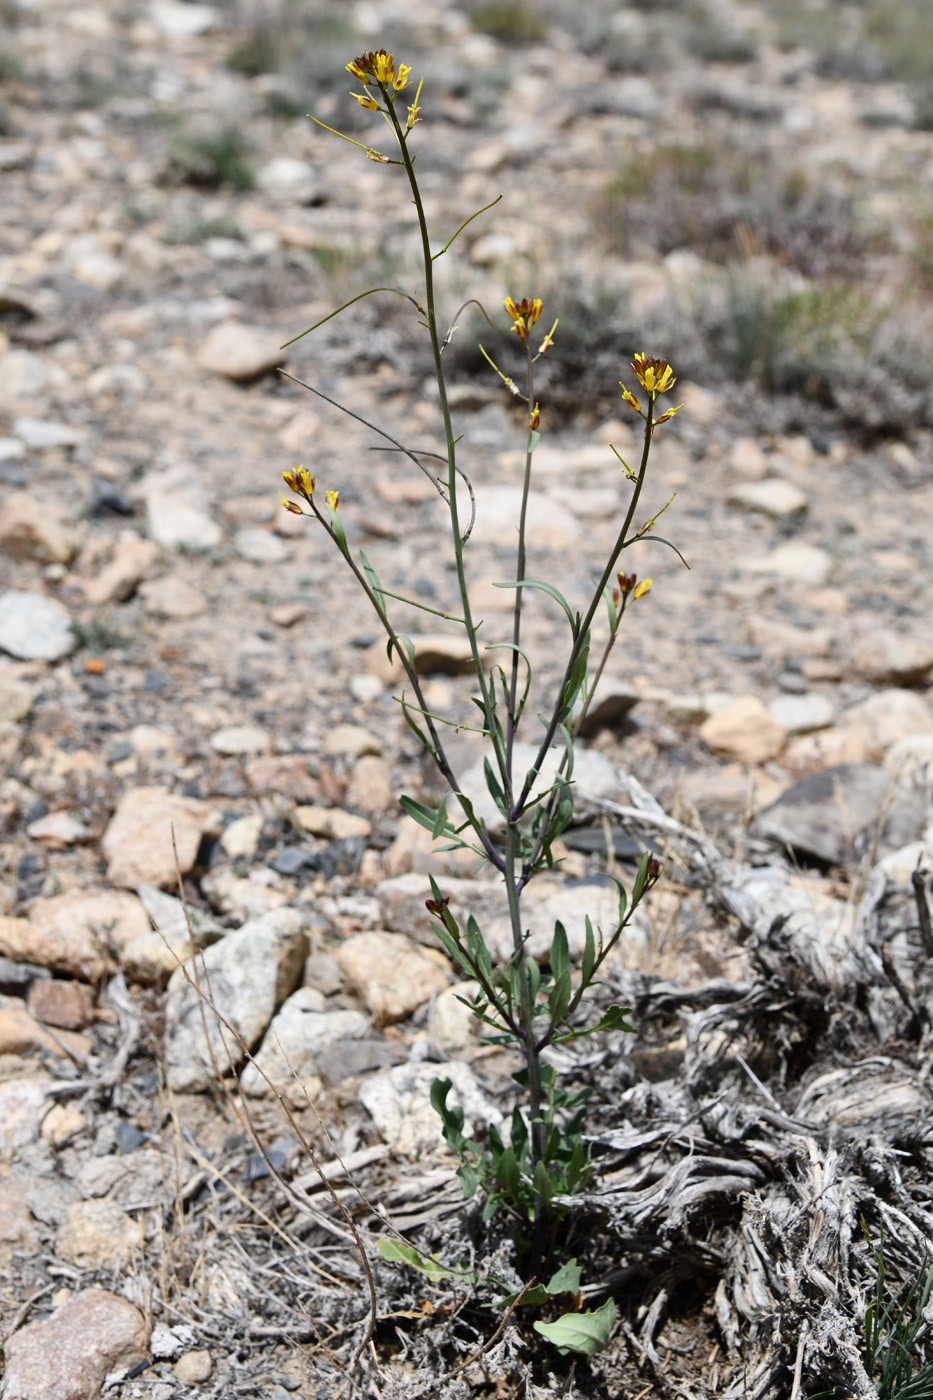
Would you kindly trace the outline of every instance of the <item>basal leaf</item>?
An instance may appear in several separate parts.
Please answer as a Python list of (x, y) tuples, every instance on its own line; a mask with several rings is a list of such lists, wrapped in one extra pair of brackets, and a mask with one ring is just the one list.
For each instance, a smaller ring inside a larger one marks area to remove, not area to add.
[(597, 1310), (584, 1312), (568, 1313), (554, 1322), (548, 1323), (537, 1321), (533, 1324), (536, 1331), (555, 1345), (562, 1354), (574, 1352), (592, 1356), (606, 1347), (617, 1316), (615, 1302), (611, 1298)]

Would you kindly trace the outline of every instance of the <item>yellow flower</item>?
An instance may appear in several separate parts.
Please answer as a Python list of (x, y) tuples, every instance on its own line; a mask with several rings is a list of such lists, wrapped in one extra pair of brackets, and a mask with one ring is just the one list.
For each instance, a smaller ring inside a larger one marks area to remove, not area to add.
[(671, 419), (684, 405), (680, 404), (667, 410), (661, 417), (656, 420), (655, 426), (659, 425)]
[(289, 489), (310, 499), (313, 494), (315, 486), (315, 479), (302, 465), (295, 471), (287, 471), (283, 473), (283, 478)]
[(325, 495), (326, 505), (335, 512), (338, 508), (339, 502), (339, 492), (335, 490), (326, 490)]
[(633, 593), (633, 599), (639, 599), (643, 597), (650, 591), (652, 583), (652, 578), (647, 578), (635, 586)]
[(641, 407), (640, 403), (631, 392), (627, 390), (623, 383), (620, 382), (625, 402), (636, 412), (641, 413)]
[(532, 431), (536, 431), (539, 427), (540, 423), (540, 411), (539, 404), (536, 402), (529, 421), (529, 426)]
[(376, 81), (382, 84), (395, 84), (396, 73), (392, 54), (387, 53), (384, 49), (379, 49), (372, 57), (372, 71)]
[(646, 391), (653, 394), (663, 393), (672, 388), (676, 381), (670, 366), (666, 360), (639, 353), (634, 356), (632, 367), (639, 382)]
[(365, 85), (369, 85), (371, 80), (369, 75), (363, 66), (369, 55), (364, 53), (363, 58), (346, 63), (346, 70), (361, 81)]
[(284, 495), (280, 492), (280, 497), (283, 507), (289, 512), (297, 514), (305, 514), (297, 502), (286, 499)]
[(411, 65), (400, 64), (396, 75), (393, 81), (393, 86), (396, 91), (400, 91), (406, 87), (408, 83), (408, 76), (411, 71)]
[(408, 106), (407, 130), (411, 130), (417, 121), (420, 120), (420, 105), (419, 100), (423, 81), (423, 77), (418, 86), (413, 103)]
[(537, 322), (541, 313), (543, 303), (541, 299), (524, 298), (518, 305), (512, 297), (507, 297), (503, 304), (513, 322), (512, 328), (523, 341), (527, 340), (531, 326)]
[(368, 94), (351, 93), (361, 106), (369, 110), (378, 111), (382, 110), (378, 102)]

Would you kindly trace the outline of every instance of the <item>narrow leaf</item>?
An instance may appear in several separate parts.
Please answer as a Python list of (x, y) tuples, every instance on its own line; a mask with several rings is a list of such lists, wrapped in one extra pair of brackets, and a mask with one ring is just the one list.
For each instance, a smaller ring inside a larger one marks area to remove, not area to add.
[(420, 1255), (413, 1246), (392, 1239), (382, 1238), (377, 1243), (378, 1251), (383, 1259), (391, 1263), (406, 1263), (436, 1282), (453, 1276), (449, 1271), (432, 1258)]
[(576, 636), (576, 623), (575, 616), (566, 600), (557, 588), (547, 582), (539, 580), (524, 579), (516, 582), (496, 583), (492, 586), (499, 588), (517, 588), (528, 587), (537, 589), (544, 592), (553, 598), (560, 606), (567, 617), (574, 635)]

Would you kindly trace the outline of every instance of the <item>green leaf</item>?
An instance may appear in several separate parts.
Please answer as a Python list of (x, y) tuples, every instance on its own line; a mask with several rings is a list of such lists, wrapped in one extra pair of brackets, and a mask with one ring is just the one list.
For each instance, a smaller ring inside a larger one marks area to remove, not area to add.
[(585, 988), (591, 980), (596, 959), (596, 952), (595, 939), (590, 915), (585, 915), (585, 941), (581, 967), (582, 982)]
[(521, 1202), (522, 1188), (521, 1175), (514, 1151), (511, 1147), (506, 1147), (502, 1153), (496, 1165), (496, 1176), (508, 1198), (515, 1203)]
[(569, 973), (571, 962), (570, 964), (569, 944), (565, 928), (562, 922), (558, 919), (555, 923), (555, 929), (549, 956), (549, 961), (552, 974), (555, 980), (565, 971)]
[(449, 1271), (432, 1258), (423, 1256), (412, 1246), (393, 1239), (381, 1238), (377, 1244), (378, 1252), (386, 1262), (407, 1264), (436, 1282), (453, 1276)]
[(632, 1007), (622, 1007), (613, 1003), (603, 1014), (600, 1020), (592, 1030), (597, 1031), (616, 1031), (633, 1032), (637, 1029), (625, 1019), (631, 1012)]
[(540, 434), (537, 430), (531, 429), (529, 436), (529, 440), (527, 448), (527, 451), (529, 455), (533, 453), (540, 441)]
[(632, 890), (632, 906), (637, 905), (643, 895), (648, 875), (648, 863), (651, 858), (651, 852), (646, 852), (642, 858), (635, 879)]
[(487, 787), (501, 815), (508, 821), (508, 811), (504, 792), (494, 772), (490, 761), (487, 756), (484, 760), (484, 771)]
[(611, 1298), (597, 1310), (585, 1312), (569, 1313), (552, 1323), (536, 1321), (533, 1325), (535, 1330), (556, 1346), (562, 1354), (576, 1352), (591, 1356), (607, 1347), (611, 1332), (616, 1320), (616, 1305)]
[(540, 986), (541, 980), (541, 970), (535, 958), (527, 957), (525, 960), (525, 969), (529, 987), (532, 1006), (535, 1004)]
[(444, 833), (445, 833), (448, 825), (447, 814), (447, 806), (448, 796), (445, 794), (438, 809), (431, 831), (432, 836), (436, 839)]
[(464, 1199), (470, 1199), (476, 1192), (480, 1184), (480, 1175), (471, 1163), (464, 1162), (458, 1170), (457, 1175), (461, 1183)]
[(525, 579), (517, 582), (496, 583), (492, 586), (499, 588), (518, 588), (527, 587), (539, 589), (553, 598), (561, 607), (568, 619), (574, 636), (576, 635), (578, 621), (566, 600), (557, 588), (546, 582), (538, 580)]
[(546, 1285), (547, 1292), (551, 1297), (564, 1293), (570, 1293), (576, 1295), (580, 1290), (581, 1271), (575, 1258), (566, 1263), (553, 1275)]
[(401, 658), (401, 645), (404, 645), (410, 664), (412, 670), (414, 671), (415, 667), (415, 653), (414, 646), (410, 638), (403, 634), (399, 634), (395, 637), (390, 637), (387, 643), (387, 658), (391, 663), (393, 650), (398, 650)]
[[(403, 793), (398, 799), (403, 811), (425, 829), (433, 833), (438, 814), (436, 809), (431, 808)], [(440, 898), (439, 892), (434, 898)]]
[(345, 558), (349, 558), (349, 551), (345, 533), (342, 523), (336, 510), (328, 504), (325, 508), (328, 516), (331, 530), (338, 547)]
[(381, 616), (385, 617), (386, 613), (385, 599), (378, 575), (362, 549), (360, 549), (360, 558), (365, 575), (376, 600), (376, 605)]
[(551, 1020), (555, 1023), (559, 1022), (565, 1016), (570, 1004), (572, 993), (572, 986), (569, 968), (563, 970), (555, 980), (550, 992), (548, 1000), (548, 1009)]
[(547, 1204), (551, 1201), (553, 1194), (553, 1185), (546, 1164), (541, 1160), (537, 1161), (533, 1177), (533, 1186), (536, 1193)]

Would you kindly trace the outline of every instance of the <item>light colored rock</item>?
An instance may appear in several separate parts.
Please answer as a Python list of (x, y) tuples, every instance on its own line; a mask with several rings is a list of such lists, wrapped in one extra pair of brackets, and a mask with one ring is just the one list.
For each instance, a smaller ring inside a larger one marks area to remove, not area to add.
[(126, 1300), (100, 1288), (83, 1289), (50, 1316), (23, 1326), (4, 1342), (3, 1400), (97, 1400), (107, 1375), (121, 1368), (129, 1368), (146, 1359), (150, 1327), (139, 1310)]
[(256, 187), (271, 197), (303, 205), (310, 204), (322, 198), (323, 192), (321, 182), (315, 170), (308, 162), (289, 156), (278, 156), (261, 166), (256, 175)]
[(802, 513), (808, 509), (808, 500), (804, 492), (792, 483), (782, 478), (770, 478), (759, 481), (748, 481), (731, 489), (728, 499), (729, 503), (753, 511), (757, 511), (778, 519)]
[[(135, 894), (110, 890), (75, 890), (33, 903), (28, 920), (0, 920), (0, 952), (18, 961), (34, 962), (53, 971), (96, 983), (105, 979), (114, 968), (109, 949), (116, 948), (149, 931), (149, 923), (143, 907)], [(23, 925), (13, 931), (8, 925)]]
[(750, 438), (740, 438), (735, 441), (729, 453), (729, 463), (734, 473), (748, 481), (759, 482), (766, 478), (769, 468), (768, 459), (758, 442)]
[(887, 689), (848, 709), (839, 718), (838, 727), (847, 735), (864, 744), (866, 757), (879, 757), (900, 739), (933, 732), (933, 714), (927, 702), (916, 692), (899, 689)]
[(370, 820), (336, 808), (327, 808), (316, 806), (298, 806), (293, 813), (293, 820), (298, 829), (319, 837), (338, 840), (368, 837), (373, 829)]
[(289, 895), (281, 877), (267, 867), (250, 870), (246, 877), (239, 876), (231, 869), (215, 869), (202, 879), (202, 888), (214, 907), (234, 922), (241, 922), (261, 916), (280, 908), (288, 902)]
[(71, 1054), (80, 1060), (86, 1058), (91, 1048), (90, 1042), (80, 1035), (64, 1030), (58, 1031), (54, 1037), (32, 1016), (19, 998), (0, 995), (0, 1054), (23, 1054), (36, 1049), (61, 1057)]
[(777, 756), (786, 741), (786, 732), (757, 697), (746, 695), (738, 698), (705, 721), (699, 731), (701, 738), (714, 753), (740, 762), (754, 764), (763, 763)]
[(413, 1155), (443, 1147), (440, 1119), (430, 1103), (431, 1085), (436, 1078), (451, 1079), (452, 1087), (447, 1099), (448, 1106), (462, 1106), (465, 1114), (465, 1131), (469, 1136), (475, 1126), (493, 1124), (499, 1127), (503, 1120), (501, 1112), (486, 1098), (472, 1069), (464, 1063), (452, 1061), (442, 1066), (422, 1062), (405, 1064), (364, 1079), (359, 1090), (360, 1101), (369, 1113), (384, 1140), (400, 1155)]
[(157, 0), (149, 9), (149, 17), (159, 33), (171, 39), (182, 40), (197, 37), (210, 31), (217, 22), (218, 12), (216, 6), (200, 3), (173, 3), (173, 0)]
[(43, 450), (76, 447), (85, 441), (84, 430), (56, 422), (28, 417), (19, 417), (14, 420), (13, 433), (30, 450)]
[(85, 596), (88, 602), (95, 606), (124, 601), (132, 595), (152, 566), (158, 553), (158, 547), (153, 541), (141, 539), (133, 533), (125, 533), (118, 542), (111, 562), (97, 575), (85, 585)]
[[(419, 674), (473, 675), (473, 664), (468, 643), (462, 635), (440, 634), (420, 634), (409, 637), (414, 648), (416, 669)], [(387, 685), (401, 681), (405, 675), (402, 664), (394, 650), (391, 662), (387, 657), (385, 642), (378, 642), (366, 652), (366, 663), (369, 670)], [(480, 654), (484, 666), (489, 667), (494, 653), (482, 650)]]
[(232, 860), (243, 857), (252, 858), (257, 852), (264, 820), (262, 813), (257, 812), (245, 815), (237, 819), (224, 829), (220, 839), (221, 847)]
[(347, 794), (347, 801), (350, 806), (371, 814), (387, 812), (398, 804), (388, 765), (383, 758), (373, 755), (364, 755), (356, 761)]
[(92, 1024), (94, 1017), (94, 992), (88, 985), (75, 981), (37, 978), (30, 986), (27, 998), (27, 1006), (30, 1014), (42, 1023), (67, 1030), (81, 1030)]
[(479, 991), (479, 984), (472, 981), (461, 981), (445, 989), (437, 996), (430, 1023), (430, 1032), (440, 1049), (447, 1053), (455, 1053), (472, 1044), (482, 1029), (482, 1024), (460, 998), (473, 999)]
[(181, 900), (153, 886), (143, 884), (138, 887), (138, 895), (147, 917), (147, 929), (132, 938), (119, 940), (117, 945), (122, 966), (131, 980), (146, 985), (153, 983), (164, 984), (180, 965), (188, 961), (192, 955), (192, 941), (197, 949), (216, 942), (223, 932), (219, 924), (206, 911), (189, 906), (187, 916)]
[(828, 628), (817, 628), (807, 629), (766, 617), (754, 617), (749, 621), (748, 636), (750, 641), (761, 648), (769, 658), (784, 660), (790, 657), (825, 658), (832, 649), (832, 634)]
[(306, 618), (310, 612), (307, 605), (300, 602), (294, 601), (279, 605), (270, 609), (269, 614), (270, 620), (277, 626), (284, 630), (292, 627)]
[[(242, 1046), (253, 1050), (272, 1018), (275, 1009), (299, 984), (308, 950), (304, 915), (296, 909), (282, 908), (253, 919), (198, 956), (198, 983), (229, 1028), (220, 1029), (208, 1006), (203, 1006), (194, 987), (190, 986), (183, 969), (178, 969), (170, 979), (166, 1001), (165, 1058), (167, 1084), (178, 1092), (205, 1088), (214, 1074), (214, 1061), (222, 1074), (242, 1058)], [(202, 1012), (210, 1039), (206, 1043)]]
[(933, 787), (933, 733), (928, 732), (906, 736), (893, 743), (884, 754), (884, 768), (895, 777), (902, 777), (916, 787), (923, 789)]
[(216, 548), (221, 542), (223, 531), (209, 512), (194, 500), (187, 500), (177, 495), (155, 491), (147, 495), (147, 518), (150, 535), (163, 548), (176, 548), (194, 552), (203, 552)]
[(0, 595), (0, 649), (20, 660), (54, 662), (70, 654), (77, 642), (69, 612), (60, 603), (41, 594), (11, 590)]
[(36, 699), (41, 692), (41, 687), (36, 681), (28, 679), (35, 669), (15, 664), (0, 657), (0, 722), (12, 722), (24, 719), (28, 716)]
[(834, 561), (828, 552), (816, 546), (800, 541), (790, 541), (763, 555), (743, 556), (736, 561), (737, 567), (745, 572), (775, 575), (805, 586), (818, 587), (826, 583), (832, 571)]
[(435, 993), (442, 991), (450, 982), (449, 963), (444, 955), (432, 949), (419, 947), (402, 934), (374, 931), (353, 935), (337, 948), (334, 955), (339, 966), (376, 1021), (382, 1025), (404, 1020)]
[(26, 491), (18, 491), (11, 494), (0, 509), (0, 552), (17, 559), (28, 559), (43, 563), (67, 563), (76, 553), (77, 546), (73, 534), (65, 528), (61, 518), (61, 510), (56, 504), (38, 500)]
[(178, 1382), (182, 1385), (202, 1384), (211, 1378), (213, 1367), (212, 1357), (209, 1351), (201, 1349), (185, 1352), (175, 1363), (173, 1369)]
[(921, 836), (923, 825), (923, 799), (902, 785), (896, 788), (892, 777), (876, 764), (852, 763), (822, 770), (787, 789), (774, 803), (758, 812), (750, 825), (754, 835), (768, 839), (806, 858), (815, 858), (824, 864), (853, 868), (874, 842), (883, 854)]
[(268, 731), (259, 725), (245, 724), (234, 726), (228, 726), (213, 732), (210, 742), (211, 747), (215, 752), (227, 756), (252, 755), (268, 753), (271, 742), (271, 737)]
[(771, 700), (768, 705), (768, 710), (774, 720), (791, 736), (829, 727), (834, 721), (836, 712), (832, 702), (825, 696), (818, 692), (798, 695), (780, 695)]
[(337, 724), (326, 731), (324, 744), (325, 752), (336, 755), (344, 755), (358, 757), (368, 754), (373, 755), (382, 755), (383, 749), (381, 741), (369, 731), (361, 726), (350, 724)]
[(40, 1131), (42, 1139), (55, 1148), (63, 1147), (87, 1129), (87, 1119), (77, 1103), (55, 1103), (43, 1114)]
[(38, 1135), (40, 1114), (47, 1101), (47, 1094), (56, 1082), (48, 1075), (28, 1075), (0, 1082), (0, 1152), (14, 1151), (32, 1141)]
[(27, 1198), (33, 1182), (25, 1176), (15, 1176), (6, 1168), (0, 1170), (0, 1264), (6, 1271), (11, 1268), (13, 1252), (32, 1253), (39, 1243), (38, 1231)]
[(304, 987), (293, 993), (273, 1019), (255, 1056), (256, 1064), (248, 1063), (241, 1077), (242, 1092), (256, 1096), (269, 1095), (271, 1091), (264, 1075), (290, 1102), (300, 1107), (307, 1097), (313, 1099), (320, 1093), (321, 1083), (317, 1070), (317, 1055), (334, 1041), (359, 1038), (364, 1035), (370, 1023), (368, 1015), (352, 1010), (325, 1010), (325, 997), (314, 988)]
[(198, 363), (205, 369), (236, 382), (250, 382), (272, 372), (285, 363), (287, 357), (280, 347), (280, 338), (278, 334), (247, 325), (235, 320), (229, 320), (215, 327), (210, 333), (198, 353)]
[(135, 888), (141, 884), (169, 885), (177, 881), (177, 870), (187, 874), (194, 864), (208, 815), (207, 804), (160, 787), (130, 788), (124, 793), (103, 837), (102, 850), (108, 862), (108, 877), (118, 887)]
[(854, 645), (850, 657), (853, 670), (873, 682), (897, 686), (914, 684), (924, 681), (933, 671), (933, 641), (919, 637), (902, 635), (884, 628), (874, 628), (870, 634), (862, 636)]
[(246, 526), (237, 531), (234, 540), (234, 549), (240, 558), (253, 563), (272, 565), (280, 564), (290, 557), (289, 547), (279, 535), (261, 527)]
[(916, 840), (886, 855), (877, 863), (889, 884), (910, 889), (913, 871), (933, 869), (933, 841)]
[(58, 850), (89, 841), (93, 835), (84, 823), (74, 812), (58, 811), (46, 815), (29, 824), (27, 831), (30, 838), (48, 849)]
[(146, 613), (153, 616), (171, 619), (185, 619), (198, 616), (207, 609), (207, 601), (203, 594), (172, 574), (162, 578), (144, 581), (139, 590)]
[(75, 1201), (67, 1209), (64, 1223), (58, 1232), (55, 1243), (55, 1251), (62, 1260), (80, 1268), (125, 1268), (141, 1253), (144, 1237), (142, 1225), (135, 1221), (118, 1206), (106, 1200)]

